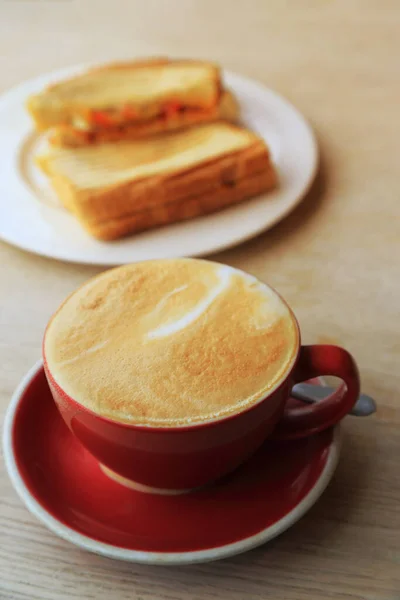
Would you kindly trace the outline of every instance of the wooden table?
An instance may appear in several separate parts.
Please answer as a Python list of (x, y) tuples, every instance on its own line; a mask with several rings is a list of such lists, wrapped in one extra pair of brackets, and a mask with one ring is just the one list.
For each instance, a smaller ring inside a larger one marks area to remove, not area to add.
[[(135, 1), (27, 0), (0, 1), (0, 90), (46, 71), (75, 63), (132, 55), (171, 54), (215, 59), (233, 70), (259, 79), (291, 100), (312, 121), (318, 135), (322, 157), (320, 173), (310, 194), (293, 214), (273, 230), (248, 243), (213, 258), (244, 269), (271, 283), (289, 300), (299, 317), (305, 342), (332, 342), (344, 345), (358, 358), (364, 391), (377, 398), (380, 412), (369, 420), (346, 418), (343, 452), (335, 477), (320, 501), (296, 526), (272, 543), (241, 556), (218, 563), (181, 568), (162, 568), (119, 563), (86, 553), (55, 537), (32, 517), (17, 497), (0, 461), (0, 600), (141, 599), (250, 599), (299, 600), (338, 598), (345, 600), (400, 600), (400, 443), (399, 354), (400, 348), (399, 105), (400, 5), (398, 1), (305, 0), (288, 3), (277, 0), (139, 0)], [(43, 331), (48, 318), (66, 294), (100, 269), (58, 263), (0, 244), (0, 415), (2, 419), (11, 394), (23, 374), (39, 357)]]

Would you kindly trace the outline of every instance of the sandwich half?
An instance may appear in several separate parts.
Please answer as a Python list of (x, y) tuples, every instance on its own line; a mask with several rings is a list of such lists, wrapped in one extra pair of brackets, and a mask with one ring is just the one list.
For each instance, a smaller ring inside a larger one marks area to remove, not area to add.
[(199, 123), (221, 119), (235, 122), (238, 116), (238, 106), (233, 95), (222, 87), (219, 67), (211, 63), (186, 60), (153, 59), (147, 61), (112, 64), (92, 69), (73, 78), (54, 84), (42, 92), (28, 99), (27, 107), (39, 131), (51, 130), (50, 142), (56, 146), (73, 147), (136, 138), (179, 129)]
[(226, 123), (218, 122), (196, 126), (189, 129), (140, 140), (70, 149), (51, 147), (49, 153), (38, 158), (39, 165), (49, 178), (63, 205), (72, 212), (91, 235), (102, 240), (113, 240), (132, 233), (207, 214), (237, 203), (271, 189), (277, 184), (277, 177), (269, 152), (263, 140), (249, 130)]

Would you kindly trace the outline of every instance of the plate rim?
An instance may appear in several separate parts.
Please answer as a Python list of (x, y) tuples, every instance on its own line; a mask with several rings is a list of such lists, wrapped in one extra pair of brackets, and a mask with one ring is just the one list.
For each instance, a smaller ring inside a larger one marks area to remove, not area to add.
[[(272, 100), (291, 112), (302, 125), (305, 132), (310, 153), (310, 163), (309, 172), (303, 183), (301, 190), (290, 203), (266, 222), (262, 221), (253, 225), (249, 231), (237, 235), (232, 238), (220, 242), (217, 234), (212, 240), (207, 242), (206, 247), (187, 252), (179, 252), (179, 256), (192, 257), (208, 256), (242, 244), (270, 229), (283, 219), (296, 208), (310, 189), (317, 173), (319, 162), (319, 151), (316, 137), (310, 123), (294, 105), (284, 97), (256, 79), (248, 77), (227, 69), (222, 69), (223, 78), (234, 78), (240, 86), (248, 86), (258, 90), (260, 94), (267, 93)], [(59, 249), (52, 249), (50, 245), (44, 248), (31, 243), (26, 243), (23, 237), (19, 238), (3, 230), (0, 234), (0, 239), (8, 244), (35, 255), (73, 264), (110, 267), (116, 266), (137, 260), (134, 255), (135, 251), (132, 247), (133, 256), (129, 259), (130, 247), (126, 248), (126, 258), (122, 257), (125, 250), (121, 250), (122, 256), (108, 259), (101, 255), (98, 261), (93, 255), (88, 258), (83, 256), (84, 250), (82, 250), (82, 256), (70, 256), (68, 248), (64, 251)], [(32, 86), (52, 77), (57, 80), (79, 71), (102, 64), (98, 62), (89, 62), (56, 69), (29, 79), (14, 86), (0, 95), (0, 108), (15, 94), (26, 94), (25, 89), (27, 85)], [(178, 256), (174, 251), (174, 257)]]
[(152, 552), (128, 549), (98, 541), (69, 527), (54, 517), (32, 496), (19, 471), (13, 448), (13, 429), (18, 406), (27, 388), (36, 375), (43, 369), (43, 363), (40, 358), (22, 378), (13, 394), (5, 416), (3, 430), (3, 453), (6, 469), (12, 484), (19, 497), (32, 515), (56, 535), (80, 548), (105, 557), (133, 563), (157, 565), (180, 565), (202, 563), (228, 558), (251, 550), (275, 538), (293, 525), (317, 502), (329, 483), (335, 471), (339, 459), (341, 444), (341, 430), (340, 425), (335, 426), (332, 440), (324, 467), (316, 482), (303, 499), (291, 510), (285, 516), (256, 534), (232, 543), (204, 550), (177, 552)]

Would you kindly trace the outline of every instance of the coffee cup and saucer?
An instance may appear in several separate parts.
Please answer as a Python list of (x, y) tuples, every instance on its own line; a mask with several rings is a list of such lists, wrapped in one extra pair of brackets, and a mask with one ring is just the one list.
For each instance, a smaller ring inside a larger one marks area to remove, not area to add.
[[(339, 423), (354, 405), (360, 392), (357, 366), (348, 351), (335, 346), (301, 346), (299, 327), (290, 307), (274, 290), (249, 275), (225, 265), (194, 259), (145, 261), (104, 272), (82, 286), (65, 300), (48, 324), (43, 341), (43, 361), (35, 365), (16, 389), (4, 421), (4, 457), (12, 483), (29, 510), (57, 535), (85, 549), (116, 559), (155, 564), (181, 564), (208, 561), (231, 556), (263, 544), (291, 526), (315, 503), (331, 479), (340, 454)], [(336, 375), (344, 382), (333, 394), (313, 406), (291, 398), (293, 384), (309, 380), (318, 384), (323, 375)]]

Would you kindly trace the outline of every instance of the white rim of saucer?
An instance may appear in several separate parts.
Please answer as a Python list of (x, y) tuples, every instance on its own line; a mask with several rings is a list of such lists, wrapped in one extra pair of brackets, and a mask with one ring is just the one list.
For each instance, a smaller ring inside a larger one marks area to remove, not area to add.
[(325, 490), (332, 477), (337, 465), (340, 453), (341, 441), (341, 432), (339, 424), (335, 428), (333, 438), (325, 466), (316, 483), (304, 498), (280, 520), (256, 534), (236, 542), (213, 548), (198, 551), (176, 552), (151, 552), (128, 549), (97, 541), (68, 527), (49, 514), (31, 494), (19, 472), (13, 449), (12, 434), (17, 407), (29, 384), (43, 366), (40, 359), (24, 376), (14, 392), (7, 410), (4, 422), (3, 439), (3, 451), (6, 468), (12, 483), (17, 493), (30, 512), (50, 530), (58, 536), (79, 547), (102, 556), (119, 560), (147, 564), (166, 565), (189, 564), (208, 562), (233, 556), (255, 548), (269, 541), (282, 533), (289, 528), (303, 516), (316, 502)]

